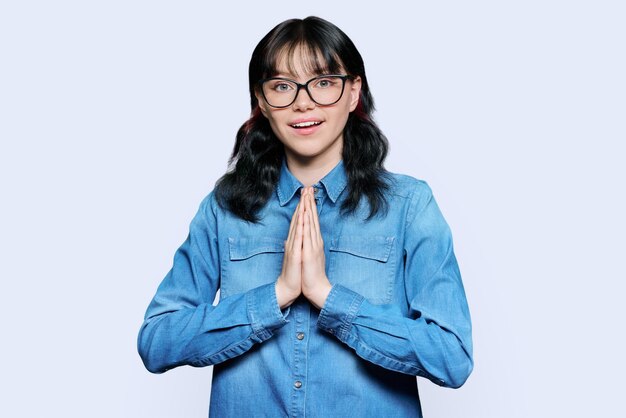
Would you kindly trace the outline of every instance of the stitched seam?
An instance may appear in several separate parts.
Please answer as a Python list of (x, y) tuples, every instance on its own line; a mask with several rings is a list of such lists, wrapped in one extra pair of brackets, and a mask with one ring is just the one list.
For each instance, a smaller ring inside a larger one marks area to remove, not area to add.
[(217, 352), (212, 354), (208, 353), (202, 356), (191, 359), (184, 362), (195, 363), (208, 361), (212, 364), (214, 364), (213, 359), (229, 351), (240, 348), (246, 345), (247, 342), (251, 340), (254, 345), (254, 341), (250, 337), (246, 337), (246, 338), (236, 343), (234, 343), (227, 347)]
[(396, 371), (404, 371), (408, 370), (416, 375), (419, 373), (422, 374), (428, 374), (418, 367), (410, 364), (404, 363), (380, 353), (380, 352), (374, 350), (367, 345), (360, 341), (355, 341), (356, 344), (363, 350), (370, 354), (395, 366)]
[(339, 330), (339, 334), (346, 339), (349, 334), (349, 330), (355, 317), (358, 310), (363, 302), (364, 298), (359, 295), (354, 295), (353, 299), (350, 304), (348, 311), (341, 320), (342, 324)]
[[(200, 207), (200, 211), (201, 219), (204, 223), (211, 234), (217, 238), (217, 233), (212, 227), (206, 215), (206, 206), (208, 206), (208, 202), (210, 198), (211, 194), (201, 203)], [(202, 252), (200, 252), (201, 258), (205, 265), (209, 271), (211, 265)], [(219, 245), (217, 245), (218, 253), (218, 261), (219, 259)], [(211, 240), (211, 236), (209, 236), (209, 241)]]
[[(425, 209), (430, 203), (433, 198), (432, 190), (428, 186), (428, 191), (429, 195), (427, 200), (423, 207), (413, 216), (411, 213), (411, 209), (415, 195), (417, 192), (417, 188), (414, 189), (412, 195), (411, 195), (409, 211), (407, 214), (407, 219), (405, 227), (405, 231), (409, 227), (412, 222), (419, 217), (419, 216)], [(423, 184), (424, 182), (419, 181)]]

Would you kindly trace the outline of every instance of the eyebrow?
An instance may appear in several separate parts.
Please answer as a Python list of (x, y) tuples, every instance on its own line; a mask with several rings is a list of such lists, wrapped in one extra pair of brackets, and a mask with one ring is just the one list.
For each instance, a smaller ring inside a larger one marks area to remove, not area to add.
[(283, 72), (279, 72), (275, 74), (275, 77), (295, 78), (295, 74), (289, 73), (290, 72), (285, 73)]
[[(276, 69), (276, 73), (271, 77), (280, 77), (289, 78), (295, 80), (296, 78), (296, 74), (292, 73), (290, 68), (289, 70), (289, 68), (284, 71), (280, 71), (277, 67)], [(325, 66), (322, 70), (322, 72), (304, 73), (300, 75), (305, 76), (312, 76), (307, 78), (307, 80), (316, 77), (320, 75), (331, 74), (331, 73), (327, 66)]]
[[(275, 75), (271, 77), (276, 77), (287, 78), (295, 81), (297, 77), (294, 74), (290, 73), (286, 73), (280, 72)], [(311, 74), (311, 77), (306, 77), (306, 80), (309, 80), (322, 75), (332, 74), (328, 72), (325, 72), (321, 73)]]

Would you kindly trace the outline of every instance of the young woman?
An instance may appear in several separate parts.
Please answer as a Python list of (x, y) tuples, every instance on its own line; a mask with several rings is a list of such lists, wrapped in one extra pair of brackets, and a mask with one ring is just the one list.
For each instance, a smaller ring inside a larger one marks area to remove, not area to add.
[[(415, 376), (422, 376), (439, 385), (456, 388), (465, 382), (473, 368), (470, 316), (449, 229), (426, 182), (410, 176), (388, 172), (382, 167), (388, 151), (388, 141), (372, 120), (373, 104), (361, 56), (350, 39), (336, 26), (318, 17), (287, 20), (270, 31), (255, 48), (248, 68), (252, 115), (239, 130), (230, 162), (232, 167), (202, 202), (191, 223), (189, 235), (174, 256), (173, 266), (159, 287), (148, 308), (138, 337), (138, 350), (148, 370), (157, 374), (181, 365), (202, 366), (214, 365), (210, 409), (210, 417), (421, 417), (421, 409)], [(212, 304), (219, 289), (219, 303)]]

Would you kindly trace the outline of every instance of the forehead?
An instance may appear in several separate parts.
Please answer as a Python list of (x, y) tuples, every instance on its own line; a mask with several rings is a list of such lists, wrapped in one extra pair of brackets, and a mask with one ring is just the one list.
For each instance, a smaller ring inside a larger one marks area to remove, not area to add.
[(341, 68), (338, 60), (333, 58), (327, 59), (321, 51), (305, 44), (294, 44), (290, 45), (286, 45), (277, 52), (273, 65), (273, 75), (278, 75), (287, 76), (295, 78), (302, 78), (313, 77), (321, 74), (338, 72)]

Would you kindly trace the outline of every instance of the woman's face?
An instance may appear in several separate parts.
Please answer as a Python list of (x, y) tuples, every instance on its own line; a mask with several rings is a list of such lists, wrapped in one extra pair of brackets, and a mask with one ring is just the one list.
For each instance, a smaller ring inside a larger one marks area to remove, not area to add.
[[(358, 103), (361, 85), (361, 79), (357, 77), (353, 80), (346, 80), (345, 87), (340, 100), (333, 105), (323, 106), (316, 104), (304, 89), (300, 89), (295, 100), (290, 106), (283, 108), (275, 108), (268, 105), (260, 92), (256, 93), (260, 109), (263, 114), (268, 120), (273, 131), (284, 146), (288, 161), (298, 161), (305, 164), (309, 164), (315, 161), (316, 165), (330, 165), (338, 162), (341, 158), (343, 146), (343, 131), (349, 115), (356, 107)], [(285, 77), (303, 84), (320, 74), (308, 72), (302, 62), (300, 51), (297, 47), (291, 60), (293, 69), (298, 75), (291, 73), (285, 59), (281, 60), (278, 65), (279, 73), (276, 77)], [(307, 126), (312, 122), (316, 123), (311, 126)]]

